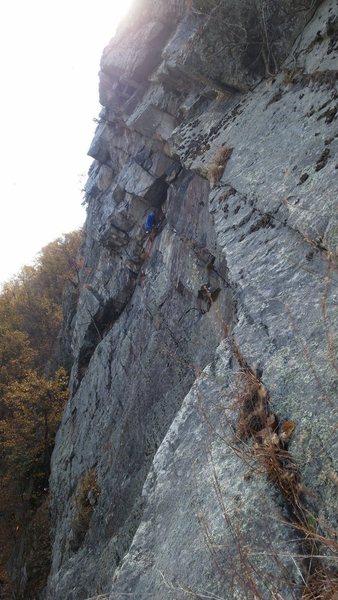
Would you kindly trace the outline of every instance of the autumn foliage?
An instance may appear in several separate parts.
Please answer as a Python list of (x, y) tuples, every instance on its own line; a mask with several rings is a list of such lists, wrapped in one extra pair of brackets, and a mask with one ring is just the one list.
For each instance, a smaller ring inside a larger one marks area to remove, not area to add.
[[(62, 300), (64, 289), (68, 286), (79, 288), (79, 250), (83, 233), (76, 231), (56, 240), (41, 250), (33, 266), (24, 267), (19, 274), (5, 285), (0, 295), (0, 484), (1, 488), (0, 505), (0, 599), (33, 598), (45, 584), (49, 563), (48, 482), (50, 467), (50, 460), (56, 433), (67, 397), (68, 373), (61, 367), (51, 374), (49, 365), (62, 320)], [(16, 570), (21, 568), (15, 557), (18, 544), (24, 549), (23, 554), (25, 577), (23, 582)], [(30, 553), (31, 547), (40, 547), (40, 552)], [(38, 531), (40, 540), (35, 539)]]

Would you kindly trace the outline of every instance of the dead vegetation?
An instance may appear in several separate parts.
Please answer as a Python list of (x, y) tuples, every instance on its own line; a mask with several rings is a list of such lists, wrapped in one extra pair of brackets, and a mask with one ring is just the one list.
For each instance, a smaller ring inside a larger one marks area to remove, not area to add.
[(97, 481), (96, 471), (93, 467), (85, 474), (81, 478), (78, 483), (75, 494), (75, 509), (71, 528), (72, 532), (70, 546), (72, 551), (76, 552), (80, 548), (88, 530), (90, 523), (100, 492), (100, 488)]
[(284, 70), (284, 83), (291, 85), (298, 85), (304, 87), (312, 85), (316, 87), (320, 87), (320, 86), (332, 89), (336, 86), (338, 76), (337, 71), (333, 70), (317, 71), (310, 73), (305, 73), (304, 69), (297, 67), (293, 68)]
[(214, 158), (207, 171), (207, 177), (210, 183), (211, 187), (220, 181), (225, 170), (226, 165), (230, 158), (233, 152), (233, 148), (226, 146), (222, 146), (217, 152), (214, 157)]
[[(292, 596), (296, 600), (338, 600), (338, 573), (335, 568), (338, 552), (338, 532), (330, 530), (327, 524), (318, 515), (315, 505), (318, 499), (303, 483), (302, 470), (289, 449), (290, 442), (297, 431), (297, 424), (291, 419), (280, 420), (273, 409), (269, 392), (263, 382), (260, 370), (251, 368), (225, 326), (225, 337), (229, 340), (233, 355), (240, 368), (234, 400), (230, 410), (215, 405), (214, 409), (225, 419), (226, 425), (232, 427), (232, 414), (236, 408), (238, 414), (234, 441), (229, 441), (226, 433), (217, 432), (217, 436), (233, 451), (246, 462), (250, 470), (250, 477), (263, 474), (281, 496), (284, 516), (281, 522), (294, 530), (299, 552), (291, 551), (289, 557), (295, 563), (302, 584), (285, 580), (285, 585), (290, 587)], [(226, 528), (231, 534), (238, 549), (237, 555), (240, 565), (235, 562), (231, 567), (237, 586), (244, 590), (246, 598), (257, 600), (286, 600), (278, 585), (266, 593), (257, 588), (257, 583), (266, 573), (257, 574), (257, 570), (251, 559), (255, 549), (249, 549), (228, 513), (216, 471), (212, 464), (214, 487)], [(323, 247), (322, 242), (310, 240), (302, 233), (304, 239), (327, 260), (328, 272), (324, 280), (324, 287), (320, 305), (330, 364), (337, 372), (336, 351), (336, 334), (331, 329), (328, 306), (328, 296), (337, 268), (336, 256)], [(207, 515), (202, 512), (198, 517), (206, 547), (218, 572), (229, 582), (229, 569), (225, 574), (220, 551), (222, 544), (213, 536)], [(304, 359), (320, 388), (320, 381), (309, 350), (304, 346)], [(212, 418), (204, 407), (201, 398), (199, 407), (203, 418), (208, 425), (212, 436), (216, 433)], [(328, 476), (332, 484), (337, 484), (338, 476), (332, 468)], [(279, 560), (273, 549), (266, 548), (266, 553)], [(185, 593), (197, 598), (201, 597), (198, 593), (185, 589)], [(291, 322), (292, 331), (298, 339), (302, 336)], [(321, 395), (328, 408), (332, 405), (331, 399)]]
[(310, 577), (305, 585), (302, 596), (301, 600), (338, 600), (338, 579), (337, 575), (329, 576), (328, 571), (314, 571), (314, 574)]
[(239, 387), (236, 400), (238, 408), (237, 436), (240, 441), (252, 441), (251, 445), (246, 444), (244, 452), (246, 458), (253, 459), (256, 471), (265, 474), (267, 478), (281, 494), (289, 515), (289, 523), (299, 537), (303, 557), (302, 570), (303, 586), (301, 600), (338, 600), (338, 573), (328, 566), (328, 561), (324, 560), (338, 552), (337, 531), (328, 536), (322, 529), (318, 519), (307, 507), (306, 496), (310, 493), (303, 485), (300, 470), (288, 448), (290, 440), (295, 431), (296, 425), (292, 420), (279, 421), (278, 417), (272, 410), (268, 391), (255, 370), (251, 369), (233, 339), (232, 350), (241, 368)]
[[(235, 399), (228, 409), (215, 403), (214, 408), (225, 425), (234, 431), (234, 438), (230, 439), (227, 434), (215, 429), (212, 418), (204, 407), (201, 398), (199, 406), (202, 416), (208, 426), (211, 435), (215, 435), (248, 466), (249, 471), (243, 479), (250, 480), (255, 476), (265, 476), (281, 496), (284, 516), (280, 522), (294, 530), (298, 551), (291, 550), (289, 554), (280, 554), (271, 546), (264, 547), (263, 551), (248, 545), (241, 532), (240, 527), (229, 513), (211, 454), (210, 459), (213, 486), (226, 530), (231, 534), (238, 558), (233, 559), (228, 554), (226, 565), (221, 561), (225, 546), (219, 540), (218, 532), (214, 535), (207, 514), (202, 511), (198, 517), (205, 544), (217, 571), (227, 583), (232, 582), (234, 593), (240, 589), (247, 600), (285, 600), (285, 595), (279, 590), (288, 588), (293, 600), (338, 600), (338, 573), (336, 566), (338, 551), (338, 532), (329, 528), (328, 524), (318, 517), (311, 501), (311, 509), (308, 501), (317, 498), (303, 483), (301, 469), (289, 449), (289, 445), (297, 429), (295, 421), (288, 419), (281, 421), (273, 410), (269, 392), (262, 381), (260, 369), (251, 368), (225, 326), (225, 331), (234, 357), (240, 368), (234, 393)], [(252, 558), (261, 555), (266, 555), (284, 570), (285, 566), (281, 561), (282, 556), (288, 557), (295, 565), (302, 583), (286, 578), (282, 581), (266, 582), (266, 568), (259, 569)], [(321, 303), (325, 331), (329, 332), (328, 316), (326, 302), (332, 274), (327, 279)], [(338, 476), (332, 468), (328, 476), (332, 483), (337, 484)], [(237, 422), (235, 428), (232, 415), (237, 410)], [(189, 595), (200, 599), (200, 594), (189, 591)], [(327, 349), (333, 354), (331, 338)], [(328, 265), (333, 269), (331, 260)]]

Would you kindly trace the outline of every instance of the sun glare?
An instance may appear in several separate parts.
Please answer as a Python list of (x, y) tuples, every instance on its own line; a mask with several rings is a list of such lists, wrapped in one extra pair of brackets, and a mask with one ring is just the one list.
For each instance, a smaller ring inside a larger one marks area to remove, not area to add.
[(35, 254), (44, 246), (65, 232), (71, 231), (82, 225), (85, 215), (81, 205), (83, 198), (82, 189), (91, 160), (86, 156), (95, 128), (94, 119), (100, 112), (98, 97), (98, 73), (102, 52), (113, 36), (120, 22), (137, 0), (73, 0), (49, 0), (11, 0), (11, 2), (0, 2), (0, 52), (4, 58), (2, 66), (2, 93), (0, 99), (0, 124), (2, 144), (0, 151), (0, 159), (4, 174), (0, 207), (0, 284), (13, 275), (25, 264), (31, 264)]
[(97, 36), (102, 35), (103, 30), (107, 31), (107, 34), (110, 40), (112, 38), (116, 29), (125, 16), (127, 15), (132, 6), (135, 2), (135, 0), (101, 0), (102, 5), (101, 10), (103, 9), (102, 15), (104, 15), (104, 18), (102, 18), (102, 27), (101, 31), (97, 30), (96, 34)]
[(120, 22), (122, 19), (127, 13), (133, 2), (133, 0), (126, 0), (121, 4), (119, 0), (116, 0), (112, 2), (112, 13), (115, 17), (116, 21)]

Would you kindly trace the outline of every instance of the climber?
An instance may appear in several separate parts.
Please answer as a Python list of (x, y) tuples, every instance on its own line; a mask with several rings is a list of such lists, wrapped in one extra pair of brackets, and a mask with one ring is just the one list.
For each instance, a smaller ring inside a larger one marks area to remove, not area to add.
[(156, 215), (154, 210), (151, 210), (149, 214), (147, 216), (144, 226), (144, 228), (147, 233), (150, 233), (156, 228), (157, 224), (157, 220)]
[(145, 245), (143, 249), (142, 256), (142, 261), (145, 261), (149, 256), (151, 252), (152, 245), (159, 229), (160, 222), (158, 219), (158, 215), (153, 208), (148, 214), (145, 221), (143, 227), (147, 235)]

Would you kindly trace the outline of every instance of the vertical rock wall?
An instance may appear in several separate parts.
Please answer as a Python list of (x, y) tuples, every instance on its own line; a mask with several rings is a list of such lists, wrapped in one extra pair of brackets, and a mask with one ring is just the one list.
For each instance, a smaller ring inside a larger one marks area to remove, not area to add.
[[(111, 598), (238, 598), (298, 597), (301, 582), (297, 536), (286, 522), (288, 509), (276, 488), (261, 474), (253, 476), (237, 448), (234, 400), (238, 369), (228, 338), (230, 330), (250, 366), (258, 366), (280, 419), (292, 419), (297, 427), (290, 447), (300, 466), (313, 513), (329, 527), (334, 527), (335, 477), (333, 408), (337, 370), (333, 337), (337, 241), (337, 53), (338, 3), (333, 0), (314, 2), (170, 2), (139, 0), (132, 14), (103, 54), (100, 77), (100, 97), (103, 108), (89, 153), (94, 160), (86, 187), (88, 210), (80, 300), (68, 332), (73, 351), (72, 392), (58, 435), (52, 461), (51, 489), (54, 547), (47, 597), (54, 600), (80, 600), (112, 590)], [(259, 573), (259, 590), (250, 590), (241, 547), (248, 548), (254, 573)], [(156, 235), (146, 236), (143, 225), (150, 208), (156, 208), (159, 222)]]

